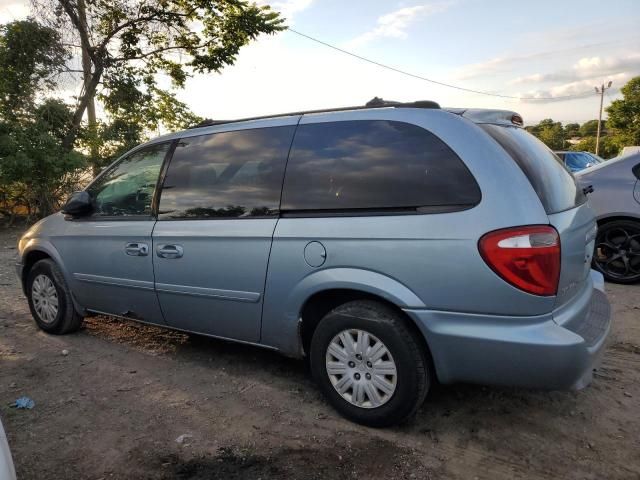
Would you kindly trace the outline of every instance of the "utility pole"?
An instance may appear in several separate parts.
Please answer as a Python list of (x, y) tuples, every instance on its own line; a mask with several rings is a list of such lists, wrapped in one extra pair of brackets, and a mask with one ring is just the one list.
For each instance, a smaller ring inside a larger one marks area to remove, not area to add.
[(603, 84), (599, 87), (594, 87), (596, 92), (596, 93), (600, 95), (600, 104), (597, 131), (595, 154), (598, 155), (599, 149), (599, 145), (601, 133), (602, 114), (603, 108), (603, 99), (605, 91), (611, 87), (613, 81), (609, 81), (607, 85)]

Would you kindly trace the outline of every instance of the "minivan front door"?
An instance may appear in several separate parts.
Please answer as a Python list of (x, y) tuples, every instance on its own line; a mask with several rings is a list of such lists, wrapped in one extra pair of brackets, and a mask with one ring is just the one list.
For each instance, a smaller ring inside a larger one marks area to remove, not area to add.
[(168, 168), (161, 193), (157, 221), (153, 234), (153, 256), (156, 290), (166, 322), (172, 327), (215, 336), (251, 342), (259, 342), (264, 288), (273, 233), (276, 226), (286, 159), (297, 121), (297, 117), (270, 122), (269, 127), (219, 132), (180, 139)]
[(153, 198), (162, 164), (170, 149), (170, 142), (142, 148), (120, 160), (101, 175), (87, 189), (95, 205), (91, 216), (66, 220), (64, 234), (52, 239), (70, 274), (73, 294), (82, 306), (92, 311), (122, 316), (159, 324), (164, 323), (154, 288), (151, 236), (155, 222), (152, 212)]

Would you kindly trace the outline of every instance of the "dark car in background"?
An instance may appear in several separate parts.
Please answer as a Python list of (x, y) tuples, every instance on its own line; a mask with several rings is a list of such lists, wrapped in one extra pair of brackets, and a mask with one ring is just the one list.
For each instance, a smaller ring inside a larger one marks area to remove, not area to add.
[(579, 151), (556, 151), (555, 153), (564, 163), (567, 168), (572, 172), (577, 172), (601, 163), (604, 161), (602, 158), (589, 152)]
[(583, 188), (593, 187), (593, 192), (588, 195), (588, 203), (597, 214), (598, 228), (593, 264), (605, 277), (609, 281), (620, 283), (634, 283), (640, 281), (640, 153), (611, 160), (583, 170), (574, 176)]

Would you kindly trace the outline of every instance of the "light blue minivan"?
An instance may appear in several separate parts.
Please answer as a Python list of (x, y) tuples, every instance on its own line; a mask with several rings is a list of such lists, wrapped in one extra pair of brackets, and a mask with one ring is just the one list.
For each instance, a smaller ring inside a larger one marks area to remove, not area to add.
[(439, 108), (434, 102), (394, 103), (376, 99), (367, 106), (288, 114), (229, 122), (213, 122), (153, 140), (130, 151), (69, 200), (62, 212), (38, 222), (20, 239), (18, 271), (35, 320), (42, 330), (58, 335), (79, 329), (84, 315), (105, 314), (269, 348), (290, 356), (309, 358), (313, 376), (330, 403), (347, 418), (375, 427), (404, 421), (417, 411), (433, 382), (468, 382), (554, 389), (579, 388), (588, 385), (609, 331), (610, 315), (601, 275), (590, 270), (597, 225), (583, 193), (556, 155), (523, 129), (520, 115), (505, 111)]

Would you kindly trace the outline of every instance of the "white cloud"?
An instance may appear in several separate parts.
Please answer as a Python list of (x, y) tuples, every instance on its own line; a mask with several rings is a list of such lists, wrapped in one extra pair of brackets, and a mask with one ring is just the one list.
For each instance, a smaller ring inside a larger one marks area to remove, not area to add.
[(516, 95), (531, 98), (533, 100), (523, 100), (524, 102), (545, 103), (549, 103), (563, 100), (562, 97), (577, 95), (582, 95), (587, 96), (592, 93), (596, 95), (594, 87), (612, 80), (612, 87), (608, 92), (609, 96), (617, 93), (621, 87), (634, 77), (634, 74), (629, 72), (621, 72), (603, 77), (599, 75), (592, 77), (573, 81), (554, 86), (546, 89), (533, 89)]
[(419, 5), (411, 7), (405, 7), (381, 16), (377, 19), (377, 27), (358, 36), (348, 42), (346, 46), (351, 47), (358, 47), (368, 43), (378, 38), (399, 38), (403, 39), (407, 37), (407, 29), (416, 21), (420, 19), (443, 11), (450, 7), (451, 2), (438, 2), (425, 5)]
[[(578, 59), (571, 69), (560, 70), (555, 72), (539, 73), (518, 77), (508, 82), (509, 85), (537, 85), (554, 82), (564, 82), (562, 84), (546, 91), (572, 91), (574, 86), (582, 86), (593, 83), (598, 84), (616, 78), (620, 79), (624, 73), (626, 78), (640, 72), (640, 53), (634, 53), (629, 55), (611, 56), (607, 58), (597, 57), (585, 57)], [(591, 89), (592, 85), (587, 90)]]

